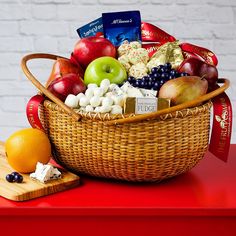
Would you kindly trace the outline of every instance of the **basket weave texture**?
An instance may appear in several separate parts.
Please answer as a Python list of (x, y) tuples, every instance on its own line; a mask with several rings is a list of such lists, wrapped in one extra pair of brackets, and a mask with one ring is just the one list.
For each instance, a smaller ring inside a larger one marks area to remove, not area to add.
[(194, 167), (203, 157), (207, 149), (208, 143), (210, 123), (210, 113), (211, 101), (203, 105), (168, 114), (153, 120), (148, 120), (140, 122), (117, 125), (107, 126), (105, 122), (96, 117), (96, 121), (92, 119), (90, 114), (85, 114), (80, 121), (76, 121), (66, 114), (59, 106), (52, 102), (46, 100), (41, 108), (41, 115), (43, 123), (54, 148), (54, 156), (55, 160), (71, 172), (88, 174), (93, 176), (120, 179), (130, 181), (158, 181), (178, 175), (187, 171)]

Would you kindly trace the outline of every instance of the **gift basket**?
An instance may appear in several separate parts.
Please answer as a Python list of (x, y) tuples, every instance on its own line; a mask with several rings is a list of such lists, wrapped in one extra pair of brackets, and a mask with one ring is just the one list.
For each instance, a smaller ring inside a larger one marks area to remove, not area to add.
[(75, 173), (108, 178), (130, 181), (144, 182), (149, 181), (160, 181), (183, 173), (193, 168), (203, 157), (208, 148), (210, 125), (210, 113), (212, 104), (211, 99), (223, 93), (229, 86), (229, 81), (226, 79), (218, 79), (217, 82), (222, 86), (217, 86), (211, 91), (192, 100), (166, 108), (142, 114), (126, 113), (113, 114), (109, 112), (98, 112), (73, 109), (67, 105), (47, 87), (41, 84), (30, 71), (27, 65), (27, 61), (37, 59), (45, 59), (56, 60), (63, 57), (55, 55), (38, 53), (25, 56), (22, 60), (22, 68), (28, 79), (36, 86), (39, 91), (40, 101), (39, 111), (40, 121), (52, 144), (53, 150), (53, 158), (63, 167)]

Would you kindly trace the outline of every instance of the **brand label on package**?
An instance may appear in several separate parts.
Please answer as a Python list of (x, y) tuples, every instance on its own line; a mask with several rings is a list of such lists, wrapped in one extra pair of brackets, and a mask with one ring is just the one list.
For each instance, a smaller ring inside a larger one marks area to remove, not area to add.
[(142, 114), (149, 113), (157, 111), (157, 99), (155, 98), (136, 98), (135, 111), (136, 114)]
[(102, 19), (101, 17), (97, 19), (77, 29), (77, 33), (79, 34), (80, 38), (84, 38), (92, 36), (95, 36), (99, 34), (101, 35), (103, 32), (103, 24)]
[(126, 40), (130, 42), (134, 41), (138, 41), (141, 42), (141, 16), (139, 11), (127, 11), (123, 12), (103, 13), (102, 16), (104, 31), (104, 36), (114, 44), (112, 45), (119, 46)]
[(138, 114), (144, 114), (154, 112), (158, 110), (160, 110), (165, 109), (170, 107), (170, 99), (161, 98), (151, 97), (127, 97), (124, 104), (124, 113), (127, 114), (131, 113)]

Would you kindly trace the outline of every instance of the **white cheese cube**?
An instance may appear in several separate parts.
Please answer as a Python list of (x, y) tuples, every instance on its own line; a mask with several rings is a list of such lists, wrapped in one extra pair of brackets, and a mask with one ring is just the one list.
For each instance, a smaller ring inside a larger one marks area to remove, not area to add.
[(127, 96), (126, 94), (122, 94), (120, 95), (114, 95), (110, 98), (112, 98), (115, 105), (119, 105), (119, 106), (123, 107), (125, 100)]
[(120, 88), (122, 91), (126, 93), (129, 88), (133, 88), (133, 87), (128, 81), (124, 83)]
[(119, 86), (117, 86), (113, 88), (112, 92), (115, 94), (119, 95), (124, 94), (124, 93)]
[(144, 97), (140, 90), (134, 87), (133, 88), (129, 88), (127, 91), (127, 96), (130, 97)]
[(143, 88), (139, 89), (142, 93), (144, 96), (145, 97), (151, 97), (155, 98), (157, 95), (157, 91), (156, 90), (142, 89)]
[(116, 84), (113, 83), (109, 85), (108, 91), (111, 91), (109, 92), (113, 91), (114, 88), (117, 87), (119, 88), (120, 87)]
[(47, 164), (48, 165), (41, 164), (43, 163), (38, 162), (36, 166), (36, 168), (35, 172), (30, 174), (30, 177), (34, 179), (36, 179), (43, 183), (44, 183), (52, 179), (56, 179), (61, 178), (61, 172), (56, 168), (51, 165)]
[(57, 179), (61, 178), (61, 173), (57, 168), (53, 167), (52, 174), (53, 175), (49, 178), (52, 179)]

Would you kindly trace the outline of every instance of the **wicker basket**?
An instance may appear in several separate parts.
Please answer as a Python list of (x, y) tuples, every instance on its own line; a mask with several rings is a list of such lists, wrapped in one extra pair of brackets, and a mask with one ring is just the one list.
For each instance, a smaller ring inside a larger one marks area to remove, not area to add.
[(194, 167), (203, 157), (207, 149), (209, 136), (210, 124), (210, 112), (211, 104), (210, 99), (218, 95), (228, 88), (230, 82), (226, 79), (220, 79), (224, 84), (216, 90), (201, 97), (196, 100), (156, 112), (142, 115), (132, 116), (116, 115), (89, 113), (80, 113), (68, 107), (47, 90), (31, 73), (26, 64), (28, 60), (38, 58), (55, 59), (59, 56), (48, 54), (31, 54), (26, 56), (22, 60), (22, 67), (24, 72), (30, 81), (44, 94), (52, 100), (45, 100), (43, 105), (40, 111), (43, 124), (52, 144), (54, 152), (54, 159), (65, 168), (73, 172), (87, 174), (94, 176), (118, 179), (130, 181), (158, 181), (178, 175), (187, 171)]

